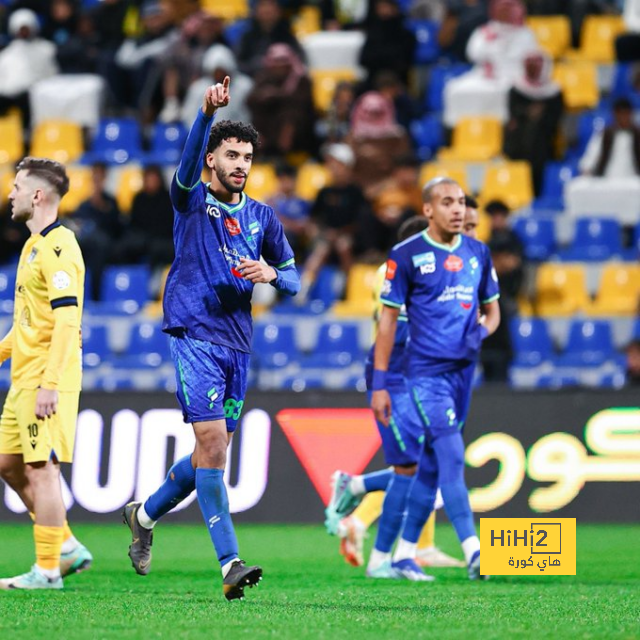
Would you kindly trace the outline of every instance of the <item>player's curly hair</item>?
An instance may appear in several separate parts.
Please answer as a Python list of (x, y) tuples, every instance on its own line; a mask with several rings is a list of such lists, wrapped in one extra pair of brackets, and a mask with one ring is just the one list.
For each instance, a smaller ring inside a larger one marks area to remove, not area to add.
[(252, 144), (254, 151), (259, 147), (259, 135), (256, 129), (250, 124), (246, 124), (238, 121), (222, 120), (214, 125), (211, 129), (206, 150), (206, 154), (211, 153), (222, 144), (223, 141), (232, 138), (236, 139), (241, 142), (248, 142)]
[(47, 182), (61, 198), (69, 191), (69, 180), (64, 165), (56, 161), (45, 158), (28, 157), (27, 156), (16, 165), (16, 171), (26, 171), (27, 175), (37, 177)]

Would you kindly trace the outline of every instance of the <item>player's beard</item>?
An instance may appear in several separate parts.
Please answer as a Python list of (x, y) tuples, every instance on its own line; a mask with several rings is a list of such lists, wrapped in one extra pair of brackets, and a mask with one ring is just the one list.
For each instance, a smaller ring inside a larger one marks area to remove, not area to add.
[(223, 185), (225, 189), (231, 193), (242, 193), (246, 185), (246, 174), (244, 182), (240, 186), (233, 184), (230, 180), (230, 174), (220, 168), (216, 167), (215, 171), (219, 182)]
[(32, 219), (34, 212), (33, 207), (20, 209), (16, 209), (14, 204), (12, 206), (11, 219), (16, 222), (25, 223)]

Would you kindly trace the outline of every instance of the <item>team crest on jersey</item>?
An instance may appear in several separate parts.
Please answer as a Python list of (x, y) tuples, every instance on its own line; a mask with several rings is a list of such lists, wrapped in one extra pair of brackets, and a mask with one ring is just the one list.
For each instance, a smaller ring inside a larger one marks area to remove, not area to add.
[(224, 221), (225, 226), (228, 232), (233, 236), (241, 234), (241, 229), (239, 221), (237, 219), (230, 217), (226, 217)]
[(463, 267), (463, 260), (458, 256), (452, 254), (447, 257), (444, 263), (444, 268), (451, 272), (456, 272), (460, 271)]
[(38, 251), (36, 248), (33, 248), (30, 253), (27, 259), (27, 263), (29, 263), (33, 262), (37, 255)]

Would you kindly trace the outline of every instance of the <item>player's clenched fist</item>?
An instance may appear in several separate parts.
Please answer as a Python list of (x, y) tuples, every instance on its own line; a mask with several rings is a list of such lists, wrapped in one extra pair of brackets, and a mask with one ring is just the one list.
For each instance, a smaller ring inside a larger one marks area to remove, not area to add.
[(202, 109), (204, 114), (209, 117), (213, 115), (217, 109), (228, 105), (230, 97), (229, 93), (230, 77), (226, 76), (224, 79), (223, 83), (218, 83), (207, 88), (205, 92)]

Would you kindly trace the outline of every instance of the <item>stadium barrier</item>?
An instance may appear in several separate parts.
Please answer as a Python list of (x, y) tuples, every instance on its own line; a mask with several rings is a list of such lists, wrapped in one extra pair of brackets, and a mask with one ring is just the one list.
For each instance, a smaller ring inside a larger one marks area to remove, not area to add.
[[(465, 431), (467, 446), (467, 479), (475, 512), (496, 517), (525, 517), (549, 513), (559, 517), (576, 517), (579, 522), (638, 522), (637, 483), (640, 479), (640, 409), (636, 390), (610, 391), (515, 392), (511, 390), (484, 388), (475, 393)], [(316, 523), (322, 522), (324, 505), (330, 494), (329, 477), (335, 468), (356, 472), (384, 467), (379, 438), (364, 394), (313, 391), (301, 393), (249, 393), (241, 426), (233, 441), (227, 473), (230, 502), (237, 522)], [(74, 467), (65, 469), (65, 498), (73, 521), (117, 522), (123, 506), (132, 499), (143, 499), (160, 484), (173, 460), (190, 452), (194, 441), (190, 427), (184, 424), (173, 395), (160, 393), (84, 393), (81, 398)], [(0, 521), (25, 521), (24, 508), (11, 490), (0, 487)], [(193, 494), (169, 518), (175, 521), (201, 521), (200, 512)]]

